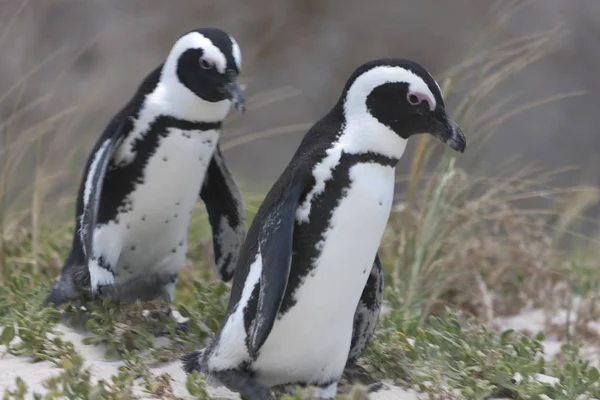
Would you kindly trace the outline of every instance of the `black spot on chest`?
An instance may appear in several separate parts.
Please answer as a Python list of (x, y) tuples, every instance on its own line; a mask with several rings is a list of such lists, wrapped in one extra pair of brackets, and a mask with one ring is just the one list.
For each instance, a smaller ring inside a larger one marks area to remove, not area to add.
[[(324, 234), (328, 229), (333, 213), (347, 193), (351, 183), (349, 172), (352, 167), (359, 163), (374, 163), (382, 165), (395, 167), (399, 160), (372, 153), (354, 154), (343, 153), (338, 164), (333, 169), (331, 179), (326, 181), (324, 190), (313, 197), (308, 222), (299, 223), (295, 222), (293, 244), (293, 255), (290, 275), (285, 295), (279, 312), (280, 316), (286, 313), (296, 302), (295, 293), (305, 278), (314, 272), (314, 262), (321, 255), (322, 247), (317, 244), (324, 239)], [(303, 204), (307, 195), (312, 189), (316, 183), (313, 176), (301, 199), (299, 204)]]
[[(130, 211), (133, 206), (127, 196), (133, 193), (137, 185), (144, 184), (145, 178), (145, 169), (151, 157), (157, 152), (161, 139), (167, 136), (170, 128), (174, 128), (183, 131), (197, 130), (201, 131), (216, 130), (220, 129), (222, 123), (192, 122), (165, 116), (160, 116), (151, 123), (147, 131), (133, 141), (131, 150), (134, 154), (133, 160), (127, 164), (118, 164), (113, 161), (109, 164), (104, 180), (98, 215), (98, 224), (104, 224), (115, 219), (119, 213)], [(129, 131), (133, 126), (129, 121)], [(169, 161), (165, 156), (164, 161)], [(144, 215), (141, 220), (146, 220)]]

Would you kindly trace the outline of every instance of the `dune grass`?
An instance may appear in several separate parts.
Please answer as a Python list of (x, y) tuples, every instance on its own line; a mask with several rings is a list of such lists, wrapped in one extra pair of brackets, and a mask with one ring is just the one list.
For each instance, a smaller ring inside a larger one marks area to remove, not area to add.
[[(598, 317), (596, 308), (600, 278), (598, 259), (599, 238), (584, 237), (578, 229), (581, 223), (599, 224), (584, 216), (587, 209), (599, 201), (598, 187), (552, 187), (549, 182), (555, 172), (529, 168), (484, 176), (458, 168), (456, 154), (428, 136), (420, 136), (408, 176), (398, 178), (398, 183), (406, 183), (406, 190), (399, 194), (380, 248), (386, 276), (386, 313), (381, 317), (377, 332), (362, 362), (369, 374), (429, 393), (431, 399), (481, 399), (493, 394), (508, 393), (515, 398), (543, 399), (542, 394), (555, 399), (600, 398), (600, 373), (577, 353), (577, 345), (589, 332), (582, 331), (587, 321)], [(48, 96), (17, 107), (8, 119), (0, 122), (0, 320), (0, 342), (11, 355), (55, 362), (57, 375), (47, 381), (48, 393), (38, 398), (132, 399), (132, 381), (138, 382), (155, 397), (174, 399), (169, 376), (154, 374), (149, 366), (177, 359), (181, 353), (201, 344), (215, 332), (224, 314), (230, 287), (217, 280), (212, 267), (212, 249), (209, 226), (201, 203), (190, 224), (188, 260), (177, 286), (175, 308), (190, 321), (190, 331), (184, 335), (169, 334), (169, 345), (156, 347), (151, 332), (163, 323), (141, 315), (142, 308), (165, 306), (158, 303), (124, 307), (107, 304), (74, 304), (63, 307), (71, 324), (84, 324), (91, 333), (85, 343), (105, 346), (107, 357), (120, 357), (126, 362), (111, 382), (92, 383), (90, 372), (72, 344), (62, 340), (55, 330), (61, 314), (40, 304), (60, 268), (70, 244), (73, 226), (73, 201), (82, 165), (74, 165), (76, 152), (87, 153), (89, 147), (79, 146), (74, 128), (85, 116), (86, 104), (31, 122), (29, 127), (14, 133), (13, 125), (29, 108), (41, 106)], [(464, 60), (440, 79), (453, 116), (466, 133), (470, 152), (480, 146), (511, 117), (526, 110), (584, 93), (580, 92), (559, 93), (543, 99), (497, 98), (495, 89), (554, 50), (565, 32), (555, 28), (492, 46), (477, 42)], [(566, 344), (557, 360), (547, 362), (540, 358), (542, 333), (529, 337), (515, 332), (497, 332), (485, 325), (499, 315), (513, 315), (526, 305), (552, 310), (563, 306), (577, 314), (575, 326), (564, 326)], [(231, 137), (221, 145), (225, 153), (232, 148), (274, 136), (302, 132), (310, 126), (309, 122)], [(249, 97), (249, 112), (268, 112), (268, 105), (301, 94), (296, 88), (281, 88)], [(508, 1), (495, 10), (483, 38), (491, 39), (509, 18), (530, 2)], [(253, 217), (266, 191), (251, 191), (243, 184), (248, 224)], [(202, 377), (195, 374), (188, 377), (187, 390), (198, 399), (209, 399)], [(44, 65), (27, 72), (0, 100), (17, 97), (26, 78)], [(15, 390), (6, 390), (4, 399), (22, 399), (28, 391), (22, 379)], [(545, 198), (545, 206), (535, 209), (523, 207), (522, 200)], [(557, 385), (535, 380), (538, 373), (559, 378)], [(348, 396), (354, 399), (366, 398), (363, 390), (356, 386)], [(289, 400), (306, 397), (300, 393), (283, 397)], [(517, 372), (523, 378), (519, 383), (512, 380)]]

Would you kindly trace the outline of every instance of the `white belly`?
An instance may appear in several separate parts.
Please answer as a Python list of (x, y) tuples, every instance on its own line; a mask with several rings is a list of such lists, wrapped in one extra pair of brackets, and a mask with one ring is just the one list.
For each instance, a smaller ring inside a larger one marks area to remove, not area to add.
[[(296, 303), (275, 324), (252, 367), (256, 371), (258, 379), (269, 386), (293, 382), (319, 382), (340, 377), (349, 353), (354, 313), (372, 267), (379, 244), (388, 220), (393, 199), (394, 181), (394, 169), (376, 164), (358, 164), (350, 168), (351, 184), (344, 199), (334, 212), (322, 251), (315, 268), (295, 293)], [(234, 338), (237, 329), (243, 329), (241, 312), (239, 308), (230, 318), (222, 334), (219, 350), (223, 357), (228, 358), (241, 353), (241, 338)], [(261, 265), (258, 261), (251, 268), (244, 292), (253, 288)], [(214, 360), (214, 367), (225, 365), (225, 359)], [(229, 334), (231, 338), (223, 338)]]
[(162, 138), (156, 152), (149, 160), (144, 172), (144, 183), (138, 184), (128, 198), (132, 205), (132, 210), (118, 214), (118, 222), (112, 221), (99, 229), (95, 234), (94, 247), (116, 266), (115, 282), (119, 284), (142, 274), (178, 272), (184, 262), (187, 249), (186, 237), (191, 214), (197, 202), (206, 171), (216, 147), (219, 136), (219, 131), (182, 131), (171, 128), (168, 136)]

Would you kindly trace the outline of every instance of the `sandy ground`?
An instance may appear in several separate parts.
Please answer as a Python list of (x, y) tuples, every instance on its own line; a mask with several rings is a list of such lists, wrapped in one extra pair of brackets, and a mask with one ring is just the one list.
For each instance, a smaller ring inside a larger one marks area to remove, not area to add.
[[(30, 391), (45, 393), (42, 383), (46, 379), (61, 372), (50, 362), (42, 362), (32, 363), (28, 357), (15, 357), (4, 353), (4, 348), (0, 345), (0, 350), (3, 354), (0, 358), (0, 395), (8, 388), (15, 388), (15, 378), (20, 377), (28, 384)], [(73, 343), (78, 353), (82, 355), (87, 360), (86, 365), (91, 368), (92, 374), (94, 378), (109, 380), (111, 376), (117, 373), (117, 369), (123, 362), (117, 361), (105, 360), (102, 347), (82, 344), (82, 340), (86, 335), (64, 325), (58, 325), (57, 330), (62, 331), (64, 339)], [(185, 399), (193, 399), (186, 390), (185, 385), (186, 376), (179, 362), (173, 362), (152, 369), (153, 374), (169, 373), (173, 380), (172, 385), (174, 390), (174, 394)], [(399, 388), (387, 383), (384, 388), (373, 394), (370, 398), (374, 400), (417, 400), (421, 398), (417, 393)], [(220, 387), (218, 388), (208, 387), (209, 393), (216, 399), (239, 399), (238, 395)], [(137, 394), (144, 399), (153, 398), (144, 394), (142, 390), (137, 387)], [(27, 399), (33, 399), (32, 394)]]
[[(51, 362), (32, 363), (28, 357), (15, 357), (5, 354), (0, 357), (0, 395), (7, 388), (13, 388), (15, 384), (15, 378), (19, 376), (25, 380), (33, 391), (40, 393), (44, 392), (42, 382), (49, 377), (60, 372)], [(81, 342), (85, 334), (60, 324), (58, 330), (63, 331), (64, 339), (70, 341), (75, 345), (78, 352), (87, 360), (87, 364), (91, 369), (93, 376), (97, 379), (108, 379), (113, 375), (117, 373), (117, 369), (122, 363), (118, 361), (105, 360), (102, 347), (98, 346), (85, 345)], [(544, 314), (542, 310), (532, 309), (525, 309), (518, 315), (507, 318), (499, 318), (494, 321), (494, 325), (500, 329), (506, 329), (510, 328), (520, 331), (529, 331), (534, 333), (544, 328)], [(154, 374), (166, 373), (170, 374), (175, 395), (185, 399), (192, 399), (185, 387), (185, 374), (182, 369), (179, 361), (151, 369)], [(370, 398), (374, 400), (417, 400), (427, 398), (415, 392), (404, 390), (387, 382), (384, 388), (375, 393), (371, 394)], [(543, 342), (545, 349), (546, 357), (551, 358), (559, 351), (562, 343), (548, 335)], [(210, 394), (216, 399), (239, 399), (239, 396), (223, 388), (208, 387)], [(588, 346), (581, 351), (595, 364), (599, 366), (600, 354), (598, 347)], [(555, 318), (557, 323), (564, 322), (567, 314), (557, 312)], [(151, 399), (138, 388), (138, 393), (141, 398)], [(540, 379), (552, 380), (554, 378), (541, 376)], [(2, 354), (4, 349), (0, 348)]]
[[(544, 331), (546, 317), (544, 311), (540, 309), (530, 308), (524, 308), (519, 314), (509, 317), (495, 319), (493, 325), (500, 330), (512, 329), (522, 332), (528, 332), (535, 334), (539, 331)], [(549, 333), (545, 332), (545, 338), (542, 342), (545, 358), (549, 360), (554, 358), (560, 352), (560, 348), (564, 341), (558, 340), (556, 336)], [(595, 367), (600, 368), (600, 347), (596, 345), (588, 344), (584, 342), (579, 353), (591, 362)], [(557, 310), (550, 320), (551, 324), (562, 327), (565, 327), (567, 323), (567, 318), (570, 318), (570, 325), (573, 326), (575, 322), (575, 313), (568, 314), (565, 310)], [(589, 322), (586, 328), (600, 336), (600, 325), (596, 322)]]

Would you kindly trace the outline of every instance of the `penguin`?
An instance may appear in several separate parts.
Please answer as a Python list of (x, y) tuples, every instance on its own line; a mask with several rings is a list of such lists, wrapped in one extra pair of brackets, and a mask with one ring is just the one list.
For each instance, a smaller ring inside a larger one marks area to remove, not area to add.
[(95, 145), (87, 161), (76, 198), (75, 225), (71, 250), (46, 300), (56, 306), (75, 299), (109, 299), (123, 303), (161, 299), (171, 302), (179, 272), (184, 263), (187, 250), (187, 231), (195, 204), (201, 199), (205, 204), (213, 237), (214, 260), (220, 279), (231, 280), (246, 230), (243, 202), (240, 190), (220, 151), (219, 140), (222, 125), (232, 106), (241, 112), (245, 111), (245, 94), (237, 80), (242, 61), (240, 48), (232, 36), (217, 28), (203, 28), (187, 32), (178, 38), (163, 62), (146, 76), (131, 99), (110, 121)]
[(182, 355), (183, 369), (187, 372), (200, 371), (214, 381), (252, 400), (268, 400), (273, 398), (271, 390), (287, 385), (311, 386), (314, 398), (335, 399), (339, 381), (346, 365), (361, 356), (373, 332), (383, 297), (383, 276), (378, 248), (390, 215), (394, 194), (395, 168), (404, 151), (409, 137), (428, 132), (458, 152), (465, 152), (466, 138), (458, 125), (448, 116), (439, 86), (426, 69), (415, 61), (394, 58), (372, 60), (358, 67), (350, 76), (339, 99), (332, 109), (307, 132), (289, 163), (267, 194), (248, 230), (234, 274), (230, 299), (224, 320), (213, 338), (203, 349)]

